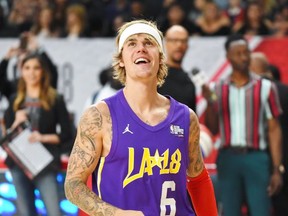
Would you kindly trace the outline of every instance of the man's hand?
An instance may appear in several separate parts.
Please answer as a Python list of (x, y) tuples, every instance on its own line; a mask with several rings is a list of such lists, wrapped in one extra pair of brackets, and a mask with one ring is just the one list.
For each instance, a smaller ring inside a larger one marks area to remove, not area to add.
[(21, 52), (21, 50), (17, 47), (11, 47), (8, 51), (4, 57), (4, 59), (8, 60), (19, 55)]
[(208, 85), (204, 84), (201, 88), (202, 88), (202, 93), (203, 97), (207, 100), (209, 100), (209, 99), (211, 96), (211, 91)]
[(281, 189), (283, 185), (283, 181), (281, 173), (277, 171), (274, 171), (270, 179), (270, 183), (267, 189), (269, 197), (270, 196), (272, 196), (280, 192)]

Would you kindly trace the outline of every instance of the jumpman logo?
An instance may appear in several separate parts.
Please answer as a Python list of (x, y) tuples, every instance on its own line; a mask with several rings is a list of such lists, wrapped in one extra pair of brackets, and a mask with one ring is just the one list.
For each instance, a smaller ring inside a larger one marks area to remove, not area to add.
[(128, 123), (125, 129), (122, 133), (123, 134), (127, 133), (127, 132), (131, 134), (133, 134), (133, 132), (129, 129), (129, 125)]

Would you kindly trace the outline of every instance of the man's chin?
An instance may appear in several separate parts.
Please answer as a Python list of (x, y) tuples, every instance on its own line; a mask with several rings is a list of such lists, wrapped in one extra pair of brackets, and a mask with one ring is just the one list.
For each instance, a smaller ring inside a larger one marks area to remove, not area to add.
[(175, 64), (181, 64), (183, 59), (184, 58), (174, 58), (173, 61)]

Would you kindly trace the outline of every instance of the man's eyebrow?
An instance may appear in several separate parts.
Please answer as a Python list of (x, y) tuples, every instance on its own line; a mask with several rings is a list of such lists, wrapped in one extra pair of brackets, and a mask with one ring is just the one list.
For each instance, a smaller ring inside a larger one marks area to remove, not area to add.
[(136, 41), (136, 38), (130, 37), (130, 39), (129, 37), (125, 43), (133, 41)]
[[(126, 40), (126, 43), (132, 41), (137, 41), (137, 39), (132, 36)], [(147, 35), (144, 39), (146, 41), (153, 41), (153, 40), (152, 36)]]

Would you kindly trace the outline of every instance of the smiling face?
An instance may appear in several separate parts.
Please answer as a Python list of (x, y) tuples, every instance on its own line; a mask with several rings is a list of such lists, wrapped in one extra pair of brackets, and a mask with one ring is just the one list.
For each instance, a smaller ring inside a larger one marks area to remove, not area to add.
[(129, 82), (130, 79), (135, 80), (149, 80), (153, 79), (157, 84), (157, 74), (159, 70), (160, 58), (159, 48), (156, 41), (153, 37), (146, 34), (140, 33), (142, 34), (136, 34), (129, 37), (125, 42), (123, 46), (122, 55), (122, 59), (119, 66), (125, 68), (126, 74), (126, 78), (127, 76), (126, 82)]
[(40, 63), (38, 59), (34, 58), (26, 61), (22, 66), (22, 77), (27, 87), (28, 86), (34, 87), (36, 86), (40, 86), (42, 75), (43, 71)]

